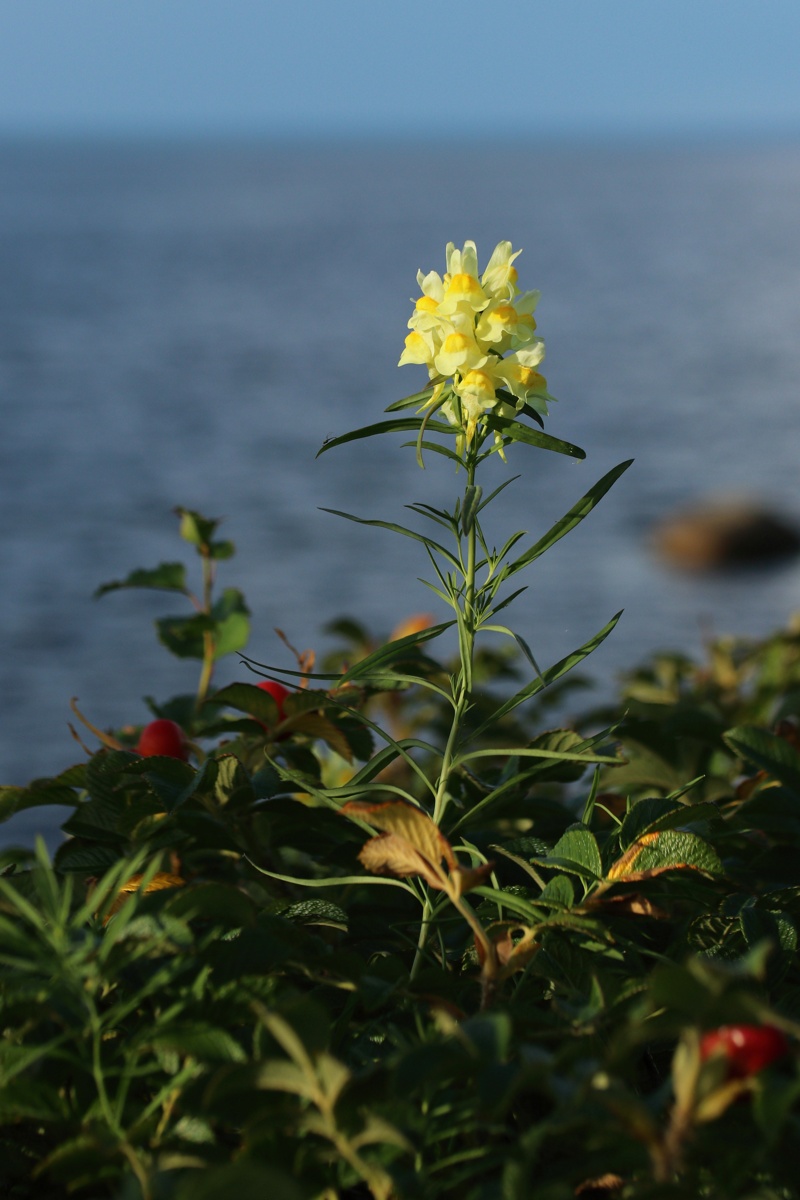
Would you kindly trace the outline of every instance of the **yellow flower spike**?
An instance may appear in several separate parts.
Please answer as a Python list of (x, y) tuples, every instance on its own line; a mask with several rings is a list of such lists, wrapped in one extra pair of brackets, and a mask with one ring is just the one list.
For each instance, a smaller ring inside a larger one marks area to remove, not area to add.
[[(484, 273), (480, 277), (476, 244), (469, 240), (459, 249), (451, 241), (446, 248), (446, 273), (416, 272), (421, 295), (412, 301), (414, 309), (408, 324), (410, 330), (400, 364), (417, 363), (427, 366), (433, 393), (418, 410), (421, 414), (436, 409), (455, 428), (457, 453), (460, 457), (475, 438), (478, 423), (490, 410), (513, 420), (526, 404), (545, 416), (549, 399), (546, 381), (537, 369), (544, 356), (544, 341), (537, 335), (534, 314), (540, 295), (539, 291), (520, 292), (514, 260), (520, 255), (508, 240), (497, 243)], [(502, 435), (495, 433), (495, 445), (503, 458)], [(506, 402), (497, 396), (500, 388), (511, 394)]]

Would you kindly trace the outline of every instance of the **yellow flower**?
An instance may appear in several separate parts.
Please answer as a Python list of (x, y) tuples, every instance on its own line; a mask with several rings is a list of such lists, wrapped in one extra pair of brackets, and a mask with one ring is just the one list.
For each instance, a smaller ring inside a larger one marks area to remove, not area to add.
[(498, 361), (495, 371), (509, 392), (518, 400), (518, 408), (527, 403), (542, 415), (547, 415), (547, 400), (552, 399), (547, 390), (546, 380), (535, 368), (544, 358), (544, 344), (537, 338), (537, 344), (529, 349), (520, 351)]
[(432, 366), (433, 361), (434, 349), (432, 342), (419, 332), (412, 330), (405, 339), (405, 348), (398, 362), (398, 366), (409, 364), (418, 364)]
[(517, 293), (517, 269), (511, 264), (521, 254), (521, 250), (512, 253), (512, 244), (508, 241), (501, 241), (495, 247), (481, 281), (484, 289), (492, 298), (511, 300)]
[(513, 305), (506, 300), (495, 300), (481, 313), (477, 321), (475, 334), (477, 341), (501, 354), (510, 349), (517, 350), (531, 343), (534, 339), (536, 323), (532, 314), (540, 296), (539, 292), (528, 292)]
[(460, 321), (454, 323), (444, 339), (439, 350), (435, 355), (434, 362), (438, 373), (446, 377), (462, 374), (480, 365), (485, 361), (486, 355), (477, 344), (472, 324)]
[[(415, 301), (400, 365), (413, 362), (427, 366), (430, 378), (437, 381), (432, 397), (419, 411), (437, 406), (442, 397), (441, 413), (457, 430), (457, 452), (472, 442), (480, 419), (492, 410), (511, 419), (526, 403), (544, 416), (550, 396), (544, 378), (536, 369), (544, 356), (544, 342), (536, 333), (534, 314), (540, 295), (539, 291), (520, 292), (514, 260), (520, 255), (508, 241), (498, 242), (481, 277), (475, 243), (467, 240), (461, 249), (449, 242), (446, 248), (446, 274), (417, 272), (421, 294)], [(514, 397), (514, 404), (497, 396), (500, 388)]]
[(477, 277), (478, 273), (478, 262), (476, 244), (471, 240), (466, 241), (462, 250), (458, 250), (452, 242), (448, 243), (446, 249), (446, 260), (447, 274), (451, 276), (461, 274)]

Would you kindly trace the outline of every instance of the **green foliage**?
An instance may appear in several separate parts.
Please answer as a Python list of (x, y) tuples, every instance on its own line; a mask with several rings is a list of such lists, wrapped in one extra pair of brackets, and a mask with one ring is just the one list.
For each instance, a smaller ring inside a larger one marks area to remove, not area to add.
[[(613, 733), (537, 732), (543, 712), (474, 694), (475, 708), (501, 715), (474, 723), (453, 778), (443, 834), (465, 876), (442, 858), (430, 913), (431, 933), (417, 955), (425, 875), (395, 878), (364, 874), (356, 857), (392, 795), (428, 802), (438, 726), (447, 727), (447, 668), (419, 652), (429, 629), (379, 645), (353, 621), (342, 621), (327, 684), (292, 693), (281, 724), (274, 698), (249, 682), (229, 685), (204, 705), (205, 752), (193, 764), (105, 748), (53, 779), (2, 792), (4, 816), (41, 802), (64, 804), (66, 839), (50, 866), (42, 849), (0, 879), (0, 995), (5, 1033), (0, 1049), (0, 1183), (8, 1196), (189, 1198), (233, 1193), (320, 1200), (324, 1197), (505, 1197), (591, 1195), (589, 1181), (604, 1180), (606, 1196), (794, 1197), (800, 1085), (792, 1059), (733, 1084), (717, 1062), (699, 1063), (693, 1036), (726, 1023), (768, 1023), (800, 1035), (800, 976), (798, 972), (800, 771), (796, 725), (787, 717), (800, 673), (799, 636), (788, 630), (760, 644), (718, 643), (702, 666), (662, 656), (626, 680), (620, 709), (586, 716), (616, 724)], [(489, 656), (475, 671), (488, 682), (523, 671), (523, 661)], [(476, 925), (496, 956), (497, 971), (486, 988)], [(399, 811), (407, 840), (429, 837), (422, 807), (410, 825)], [(374, 811), (349, 820), (337, 810), (354, 801)], [(472, 884), (458, 899), (453, 879)], [(350, 663), (345, 687), (336, 660)]]

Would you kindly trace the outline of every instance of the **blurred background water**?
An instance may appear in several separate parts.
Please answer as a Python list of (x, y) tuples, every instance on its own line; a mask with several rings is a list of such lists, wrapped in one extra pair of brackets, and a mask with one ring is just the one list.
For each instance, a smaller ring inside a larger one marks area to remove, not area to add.
[[(0, 782), (19, 784), (81, 758), (67, 728), (70, 696), (101, 727), (147, 720), (144, 693), (160, 699), (195, 686), (196, 666), (172, 659), (154, 639), (153, 618), (180, 610), (180, 597), (131, 591), (91, 600), (97, 584), (184, 555), (172, 509), (177, 503), (222, 518), (239, 554), (221, 569), (221, 583), (242, 587), (254, 614), (249, 653), (262, 661), (292, 665), (273, 631), (277, 625), (296, 646), (324, 648), (323, 623), (344, 612), (385, 633), (410, 612), (436, 611), (433, 595), (415, 581), (428, 565), (417, 544), (320, 513), (319, 505), (399, 521), (408, 502), (450, 503), (461, 483), (439, 458), (421, 473), (401, 438), (363, 442), (314, 458), (324, 438), (379, 419), (386, 404), (425, 385), (423, 368), (397, 368), (418, 269), (444, 271), (444, 244), (475, 238), (483, 263), (500, 238), (521, 246), (520, 283), (543, 290), (537, 320), (548, 347), (544, 373), (557, 397), (547, 429), (586, 448), (584, 463), (519, 447), (488, 473), (495, 482), (520, 473), (498, 502), (492, 519), (498, 538), (519, 527), (537, 537), (606, 470), (625, 457), (637, 461), (593, 514), (530, 571), (528, 590), (507, 614), (544, 667), (586, 640), (620, 607), (623, 621), (588, 665), (601, 684), (657, 647), (697, 651), (710, 633), (766, 634), (800, 606), (800, 565), (719, 577), (685, 577), (666, 570), (647, 548), (648, 531), (660, 515), (710, 492), (743, 491), (798, 517), (797, 443), (800, 372), (800, 143), (773, 141), (520, 146), (349, 142), (16, 140), (0, 143), (0, 498), (0, 638)], [(37, 810), (12, 823), (18, 839), (53, 820)], [(233, 659), (220, 669), (220, 684), (245, 673)]]

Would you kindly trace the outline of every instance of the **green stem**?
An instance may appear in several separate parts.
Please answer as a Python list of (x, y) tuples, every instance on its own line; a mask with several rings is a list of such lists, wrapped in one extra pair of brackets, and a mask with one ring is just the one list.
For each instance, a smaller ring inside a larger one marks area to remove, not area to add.
[[(467, 534), (467, 561), (464, 579), (465, 585), (463, 615), (465, 638), (461, 645), (462, 661), (458, 679), (457, 694), (454, 698), (454, 712), (448, 739), (444, 750), (434, 804), (433, 821), (440, 826), (448, 803), (448, 786), (452, 768), (452, 763), (460, 732), (462, 720), (469, 706), (472, 682), (476, 620), (475, 603), (476, 528), (474, 518)], [(474, 486), (476, 459), (476, 450), (472, 449), (467, 460), (467, 487)]]
[[(470, 703), (472, 683), (476, 619), (475, 605), (476, 525), (474, 517), (467, 533), (467, 559), (464, 577), (464, 603), (462, 612), (465, 635), (460, 641), (461, 653), (461, 666), (453, 699), (454, 709), (450, 730), (444, 751), (434, 800), (433, 821), (440, 826), (449, 801), (448, 787), (452, 771), (452, 765), (461, 730), (461, 725)], [(415, 976), (421, 964), (431, 925), (433, 906), (428, 890), (425, 899), (417, 948), (411, 971), (411, 979)], [(467, 452), (467, 487), (473, 487), (479, 447), (474, 444)]]
[[(206, 698), (210, 687), (214, 664), (215, 639), (212, 630), (207, 630), (203, 636), (203, 659), (200, 677), (198, 684), (196, 707), (199, 710)], [(203, 598), (202, 611), (204, 615), (210, 616), (214, 575), (214, 565), (205, 546), (201, 549), (201, 555), (203, 578)]]

